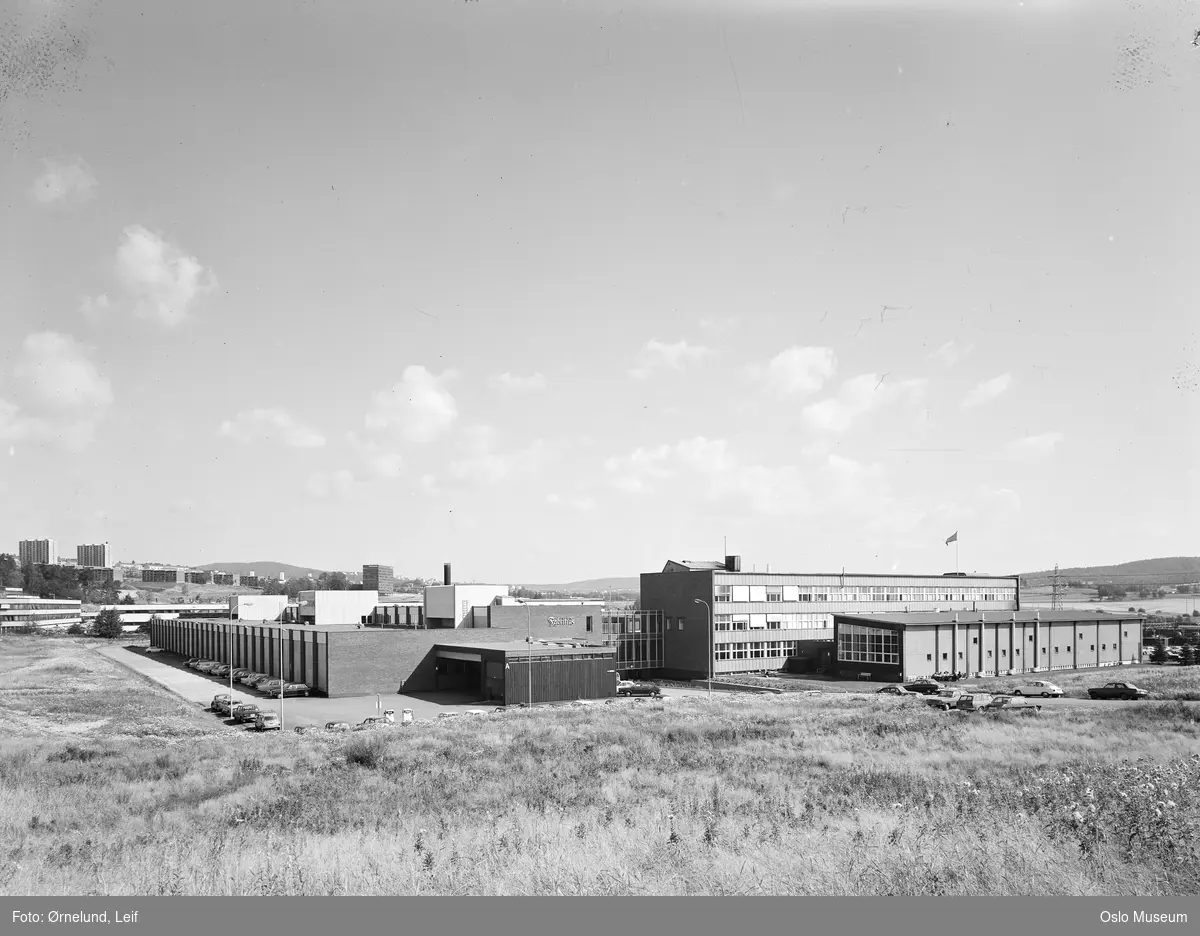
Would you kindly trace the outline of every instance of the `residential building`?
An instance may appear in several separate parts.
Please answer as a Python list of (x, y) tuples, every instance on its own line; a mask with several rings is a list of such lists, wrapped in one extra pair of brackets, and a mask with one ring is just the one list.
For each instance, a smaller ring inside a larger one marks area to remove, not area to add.
[(89, 544), (77, 545), (76, 552), (77, 564), (82, 567), (101, 568), (109, 568), (113, 566), (111, 546), (107, 542), (100, 544)]
[(23, 540), (19, 542), (18, 557), (21, 566), (41, 564), (48, 565), (55, 565), (59, 561), (57, 543), (54, 539), (41, 539), (39, 540)]
[(177, 584), (183, 582), (184, 570), (176, 568), (150, 567), (142, 567), (141, 572), (141, 582), (146, 583), (164, 583)]

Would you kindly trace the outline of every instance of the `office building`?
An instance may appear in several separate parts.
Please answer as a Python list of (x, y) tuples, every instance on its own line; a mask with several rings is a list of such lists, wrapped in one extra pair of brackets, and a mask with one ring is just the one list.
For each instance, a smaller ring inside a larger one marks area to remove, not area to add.
[(58, 555), (57, 542), (52, 539), (42, 539), (38, 540), (24, 540), (19, 542), (18, 555), (19, 561), (22, 567), (35, 564), (54, 565), (58, 563)]
[(77, 600), (50, 598), (45, 599), (25, 593), (20, 588), (4, 588), (0, 593), (0, 630), (22, 630), (29, 627), (52, 629), (63, 629), (82, 622), (81, 601)]
[(394, 567), (382, 565), (362, 565), (362, 584), (365, 590), (373, 590), (382, 595), (392, 594), (395, 589)]

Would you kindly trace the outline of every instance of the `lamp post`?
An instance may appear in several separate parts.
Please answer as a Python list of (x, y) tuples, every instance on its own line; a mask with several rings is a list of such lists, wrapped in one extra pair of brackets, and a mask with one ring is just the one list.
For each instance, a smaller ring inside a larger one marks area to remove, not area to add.
[(706, 608), (706, 623), (708, 630), (709, 637), (708, 648), (708, 668), (709, 672), (708, 683), (708, 697), (711, 701), (711, 690), (713, 675), (713, 657), (714, 653), (713, 644), (713, 626), (711, 606), (705, 601), (699, 598), (695, 598), (693, 603), (703, 604)]
[(529, 650), (528, 683), (528, 707), (532, 709), (532, 677), (533, 673), (532, 669), (533, 657), (532, 650), (531, 609), (527, 601), (526, 603), (527, 611), (527, 638)]

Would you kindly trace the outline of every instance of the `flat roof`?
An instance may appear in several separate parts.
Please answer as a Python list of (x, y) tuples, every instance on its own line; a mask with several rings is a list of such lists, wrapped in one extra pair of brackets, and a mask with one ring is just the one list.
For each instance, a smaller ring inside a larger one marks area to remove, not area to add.
[[(435, 643), (435, 650), (470, 652), (491, 651), (502, 651), (507, 656), (528, 656), (530, 652), (530, 645), (524, 641), (513, 641), (500, 643), (461, 643), (447, 644)], [(616, 647), (595, 644), (571, 646), (546, 645), (535, 642), (532, 647), (533, 656), (562, 655), (569, 655), (581, 653), (594, 653), (615, 654)]]
[[(881, 579), (933, 579), (954, 581), (971, 580), (991, 580), (1014, 581), (1020, 578), (1019, 574), (1005, 575), (995, 575), (984, 573), (892, 573), (828, 572), (794, 571), (788, 572), (755, 570), (745, 570), (731, 571), (723, 567), (705, 568), (688, 568), (693, 572), (701, 572), (708, 571), (728, 575), (755, 576), (824, 577), (830, 578)], [(644, 572), (640, 575), (673, 575), (682, 573), (662, 570), (658, 572)]]
[(1104, 620), (1114, 621), (1144, 619), (1145, 615), (1125, 612), (1113, 613), (1098, 611), (1043, 610), (1039, 611), (981, 611), (884, 613), (880, 614), (845, 614), (833, 612), (834, 618), (868, 624), (881, 622), (905, 626), (933, 625), (954, 623), (956, 617), (959, 624), (979, 623), (981, 618), (986, 623), (1006, 623), (1014, 620), (1018, 623), (1033, 623), (1037, 621), (1045, 623)]

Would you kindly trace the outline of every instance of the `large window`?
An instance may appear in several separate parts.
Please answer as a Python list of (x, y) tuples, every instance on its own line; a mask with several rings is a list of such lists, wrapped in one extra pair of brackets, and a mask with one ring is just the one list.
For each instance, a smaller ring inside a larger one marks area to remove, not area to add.
[(736, 614), (731, 616), (732, 618), (732, 630), (747, 630), (749, 626), (750, 615), (746, 614)]
[(800, 590), (798, 586), (792, 585), (784, 585), (782, 588), (782, 601), (792, 602), (799, 601), (799, 594)]
[(766, 602), (781, 602), (784, 600), (782, 586), (774, 585), (766, 586)]
[(767, 593), (765, 585), (749, 585), (749, 601), (754, 602), (764, 602), (768, 600)]
[(849, 624), (842, 626), (838, 632), (838, 657), (841, 661), (899, 665), (899, 633), (894, 631)]
[(718, 614), (714, 616), (714, 629), (718, 631), (729, 631), (732, 627), (732, 615), (726, 614)]
[(731, 586), (727, 585), (714, 585), (714, 598), (715, 602), (729, 602), (731, 599)]

